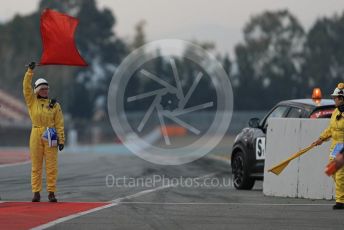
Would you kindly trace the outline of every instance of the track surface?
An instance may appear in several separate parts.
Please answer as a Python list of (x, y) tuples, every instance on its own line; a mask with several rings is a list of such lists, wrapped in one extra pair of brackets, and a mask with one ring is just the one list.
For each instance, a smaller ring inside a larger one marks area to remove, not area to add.
[[(53, 229), (242, 229), (342, 229), (344, 211), (331, 211), (333, 201), (315, 201), (299, 199), (278, 198), (266, 197), (262, 195), (262, 185), (258, 182), (253, 191), (237, 191), (231, 185), (230, 165), (205, 158), (189, 164), (178, 166), (164, 166), (152, 164), (130, 154), (92, 153), (65, 153), (60, 155), (59, 166), (58, 198), (61, 203), (51, 204), (42, 202), (38, 204), (29, 202), (32, 195), (30, 191), (30, 164), (25, 164), (7, 167), (0, 167), (0, 195), (4, 203), (0, 203), (0, 229), (19, 229), (18, 223), (24, 223), (23, 228), (33, 227)], [(114, 178), (157, 178), (156, 183), (136, 184), (138, 186), (129, 186), (129, 181), (119, 180), (117, 186), (112, 183)], [(172, 181), (173, 177), (180, 184), (163, 183), (157, 179), (163, 177)], [(44, 190), (42, 194), (42, 201), (46, 201), (47, 194)], [(198, 184), (185, 184), (192, 179), (196, 180)], [(50, 213), (59, 213), (51, 217)], [(15, 203), (19, 201), (24, 201), (24, 203)], [(81, 210), (87, 212), (79, 214)], [(211, 178), (215, 183), (211, 184)], [(9, 210), (16, 214), (11, 214)]]

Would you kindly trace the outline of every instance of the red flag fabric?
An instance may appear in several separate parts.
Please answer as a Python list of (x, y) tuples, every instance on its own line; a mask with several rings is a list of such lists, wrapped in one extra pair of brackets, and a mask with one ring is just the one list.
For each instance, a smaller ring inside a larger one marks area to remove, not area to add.
[(43, 53), (41, 58), (40, 65), (60, 65), (83, 66), (87, 66), (87, 64), (81, 56), (78, 51), (76, 47), (74, 35), (77, 26), (79, 22), (76, 18), (58, 12), (50, 9), (45, 9), (41, 16), (40, 24), (41, 36), (43, 44)]

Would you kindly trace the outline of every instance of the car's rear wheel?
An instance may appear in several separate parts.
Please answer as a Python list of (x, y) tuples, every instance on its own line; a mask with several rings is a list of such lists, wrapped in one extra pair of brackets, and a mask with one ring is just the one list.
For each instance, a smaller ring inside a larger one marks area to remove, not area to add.
[(245, 160), (245, 156), (243, 152), (239, 151), (234, 156), (231, 163), (232, 166), (233, 182), (235, 188), (241, 190), (248, 190), (252, 189), (255, 183), (255, 179), (249, 177), (248, 166), (247, 168), (247, 163)]

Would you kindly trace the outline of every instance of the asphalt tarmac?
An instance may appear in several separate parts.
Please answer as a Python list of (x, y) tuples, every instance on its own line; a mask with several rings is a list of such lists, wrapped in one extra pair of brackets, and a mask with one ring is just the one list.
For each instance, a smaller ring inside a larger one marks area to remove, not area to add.
[[(258, 181), (252, 191), (237, 191), (232, 185), (230, 167), (228, 163), (210, 159), (206, 157), (188, 164), (177, 166), (166, 166), (153, 164), (145, 161), (132, 154), (88, 153), (64, 153), (59, 155), (59, 174), (57, 198), (62, 202), (107, 202), (105, 206), (96, 210), (60, 219), (38, 227), (37, 229), (162, 229), (262, 229), (343, 229), (343, 223), (344, 211), (333, 211), (331, 206), (333, 201), (312, 200), (285, 198), (267, 197), (262, 194), (262, 183)], [(30, 163), (5, 167), (0, 167), (0, 194), (2, 201), (30, 201), (32, 197), (30, 186)], [(42, 192), (42, 200), (46, 201), (47, 192)]]

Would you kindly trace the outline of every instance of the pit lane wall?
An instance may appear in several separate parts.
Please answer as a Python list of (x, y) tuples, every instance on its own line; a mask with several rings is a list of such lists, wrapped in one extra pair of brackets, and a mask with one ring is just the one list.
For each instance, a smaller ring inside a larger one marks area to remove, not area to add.
[(263, 188), (263, 193), (268, 196), (291, 197), (298, 198), (321, 199), (334, 199), (335, 195), (332, 178), (327, 176), (324, 172), (325, 167), (328, 162), (329, 151), (330, 145), (330, 141), (324, 143), (320, 146), (314, 148), (297, 159), (293, 160), (289, 164), (282, 172), (279, 176), (272, 173), (268, 173), (267, 170), (282, 161), (286, 159), (294, 153), (306, 147), (319, 137), (320, 133), (326, 128), (329, 123), (329, 119), (282, 119), (274, 118), (269, 120), (267, 132), (266, 145), (264, 177)]

